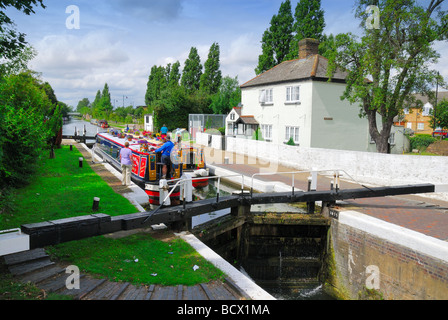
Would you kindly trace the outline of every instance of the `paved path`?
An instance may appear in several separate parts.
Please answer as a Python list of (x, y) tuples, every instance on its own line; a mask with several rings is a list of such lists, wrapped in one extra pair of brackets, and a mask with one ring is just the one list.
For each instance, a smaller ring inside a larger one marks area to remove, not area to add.
[[(360, 199), (338, 202), (338, 206), (340, 210), (354, 210), (385, 221), (410, 229), (441, 240), (448, 241), (448, 202), (417, 195), (406, 195), (402, 196)], [(210, 148), (205, 148), (208, 156), (207, 161), (216, 167), (232, 171), (249, 177), (261, 171), (277, 172), (276, 176), (256, 176), (256, 179), (268, 182), (273, 182), (278, 181), (290, 186), (292, 185), (292, 179), (290, 174), (282, 174), (282, 172), (294, 172), (299, 170), (280, 165), (272, 168), (268, 165), (258, 162), (252, 158), (240, 156), (234, 158), (232, 153), (223, 154), (218, 152), (211, 152)], [(309, 173), (295, 174), (295, 189), (307, 190)], [(331, 177), (319, 176), (317, 190), (330, 190), (330, 185)], [(341, 189), (354, 188), (363, 188), (355, 182), (345, 181), (350, 178), (345, 176), (341, 182)], [(224, 156), (234, 160), (234, 164), (224, 164)]]

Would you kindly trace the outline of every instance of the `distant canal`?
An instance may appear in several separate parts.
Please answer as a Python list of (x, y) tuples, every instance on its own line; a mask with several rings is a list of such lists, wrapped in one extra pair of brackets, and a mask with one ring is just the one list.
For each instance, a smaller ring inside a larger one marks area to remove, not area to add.
[[(81, 135), (85, 134), (84, 133), (84, 130), (86, 130), (86, 136), (94, 136), (98, 133), (107, 131), (107, 129), (102, 129), (102, 128), (92, 124), (90, 122), (73, 118), (71, 118), (68, 122), (64, 123), (63, 128), (63, 135), (74, 135), (75, 131)], [(91, 141), (87, 140), (87, 143), (91, 143), (95, 141)]]

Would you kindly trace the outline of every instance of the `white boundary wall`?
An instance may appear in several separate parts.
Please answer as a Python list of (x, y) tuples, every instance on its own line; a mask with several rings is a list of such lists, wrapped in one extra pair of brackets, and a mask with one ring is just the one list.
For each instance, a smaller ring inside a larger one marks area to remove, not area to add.
[[(285, 145), (279, 145), (262, 141), (249, 140), (240, 138), (226, 137), (226, 151), (257, 158), (266, 163), (276, 163), (299, 170), (342, 170), (358, 181), (366, 184), (387, 186), (392, 185), (418, 184), (422, 183), (443, 184), (448, 184), (448, 157), (438, 156), (399, 155), (352, 151), (298, 147)], [(202, 133), (197, 136), (196, 143), (208, 146), (208, 134)], [(448, 194), (445, 193), (446, 199), (448, 199)]]

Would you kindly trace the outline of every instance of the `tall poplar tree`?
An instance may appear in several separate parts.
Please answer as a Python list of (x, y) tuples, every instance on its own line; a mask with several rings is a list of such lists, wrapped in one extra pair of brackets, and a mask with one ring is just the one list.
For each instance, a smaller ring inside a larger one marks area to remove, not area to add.
[(222, 81), (222, 74), (220, 70), (220, 48), (218, 43), (213, 43), (210, 49), (209, 53), (208, 58), (204, 65), (204, 72), (201, 76), (200, 81), (200, 90), (208, 94), (212, 94), (217, 93), (219, 89)]
[(199, 54), (196, 47), (192, 47), (190, 51), (189, 56), (185, 62), (184, 68), (182, 73), (181, 84), (187, 91), (189, 93), (199, 90), (200, 86), (200, 80), (202, 73), (202, 69), (203, 67), (201, 63)]
[(172, 65), (170, 72), (168, 86), (170, 88), (176, 87), (180, 85), (181, 74), (180, 69), (180, 63), (181, 62), (177, 61)]
[(148, 107), (156, 100), (160, 99), (161, 93), (167, 86), (167, 75), (165, 67), (154, 65), (151, 69), (147, 84), (147, 88), (145, 96), (145, 102)]
[(292, 39), (292, 33), (294, 20), (292, 15), (291, 0), (287, 0), (281, 4), (278, 14), (273, 16), (270, 23), (270, 27), (264, 32), (262, 39), (262, 53), (259, 57), (259, 62), (255, 71), (257, 75), (268, 70), (286, 60), (288, 54), (290, 49), (290, 43)]
[(107, 83), (105, 83), (102, 93), (101, 104), (102, 111), (107, 114), (108, 114), (113, 110), (113, 106), (111, 102), (111, 99), (109, 87)]
[(298, 42), (303, 39), (312, 38), (322, 42), (324, 39), (323, 33), (325, 26), (324, 12), (321, 8), (321, 0), (300, 0), (297, 4), (294, 15), (295, 21), (293, 29), (294, 37), (290, 43), (290, 47), (288, 57), (290, 59), (297, 59), (298, 55)]

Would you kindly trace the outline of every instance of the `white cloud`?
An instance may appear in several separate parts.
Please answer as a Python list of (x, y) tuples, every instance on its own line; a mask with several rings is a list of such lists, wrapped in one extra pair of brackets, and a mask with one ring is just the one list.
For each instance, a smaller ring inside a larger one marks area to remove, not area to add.
[(232, 77), (238, 76), (238, 78), (241, 84), (255, 77), (255, 69), (258, 63), (258, 57), (261, 53), (260, 35), (255, 35), (250, 33), (248, 34), (243, 34), (239, 36), (234, 40), (221, 52), (221, 69), (224, 76), (228, 75)]
[(91, 72), (95, 69), (121, 65), (129, 60), (129, 56), (122, 48), (120, 42), (113, 40), (111, 36), (104, 33), (92, 33), (82, 37), (71, 35), (50, 35), (45, 37), (35, 45), (39, 55), (33, 60), (32, 65), (38, 70), (45, 70), (50, 76), (54, 73), (59, 74), (63, 73), (65, 78), (76, 77), (81, 73)]

